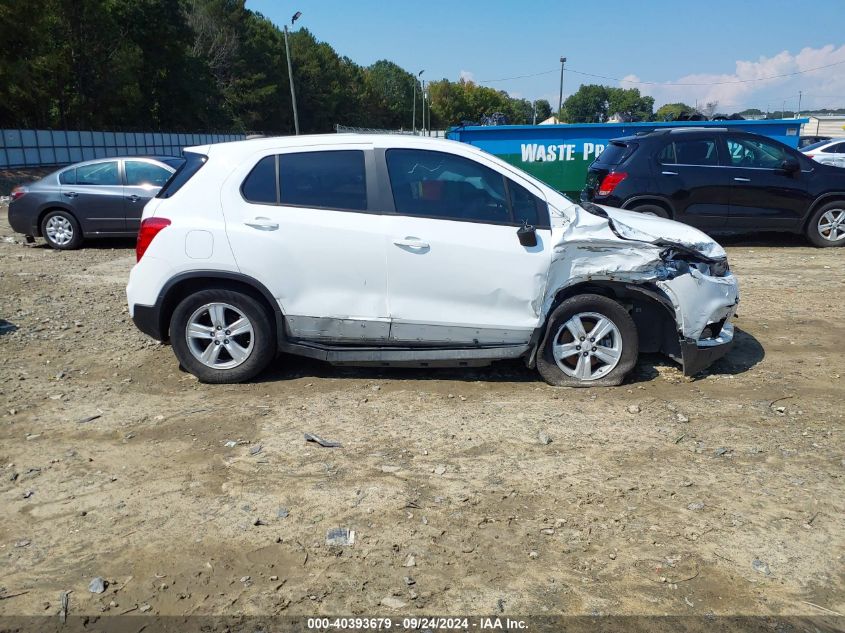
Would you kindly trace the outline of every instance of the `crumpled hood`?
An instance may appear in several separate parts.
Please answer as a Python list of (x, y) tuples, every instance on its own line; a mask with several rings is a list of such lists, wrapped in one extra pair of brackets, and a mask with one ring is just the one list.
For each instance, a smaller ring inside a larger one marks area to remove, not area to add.
[(691, 226), (675, 221), (641, 213), (596, 204), (605, 211), (611, 220), (616, 231), (626, 239), (643, 241), (651, 243), (663, 241), (683, 245), (713, 259), (721, 259), (726, 257), (726, 252), (719, 244), (703, 232)]

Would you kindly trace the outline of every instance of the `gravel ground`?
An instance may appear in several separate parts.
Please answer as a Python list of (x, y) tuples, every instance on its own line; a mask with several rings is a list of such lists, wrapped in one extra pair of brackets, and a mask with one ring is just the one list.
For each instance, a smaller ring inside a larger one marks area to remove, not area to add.
[[(0, 615), (57, 614), (62, 591), (71, 591), (71, 613), (236, 614), (733, 614), (820, 615), (845, 612), (845, 454), (843, 450), (845, 251), (813, 249), (798, 239), (730, 240), (728, 252), (741, 284), (738, 343), (729, 355), (693, 381), (660, 356), (644, 358), (623, 387), (570, 390), (549, 387), (517, 362), (464, 371), (342, 369), (285, 356), (254, 384), (211, 387), (180, 371), (170, 349), (135, 331), (125, 307), (124, 285), (134, 258), (132, 242), (99, 242), (84, 250), (64, 253), (25, 245), (7, 227), (4, 206), (0, 211), (0, 484)], [(326, 533), (335, 527), (355, 530), (352, 546), (326, 545)], [(342, 442), (338, 449), (303, 441), (306, 432)], [(95, 576), (107, 581), (103, 594), (88, 591)]]

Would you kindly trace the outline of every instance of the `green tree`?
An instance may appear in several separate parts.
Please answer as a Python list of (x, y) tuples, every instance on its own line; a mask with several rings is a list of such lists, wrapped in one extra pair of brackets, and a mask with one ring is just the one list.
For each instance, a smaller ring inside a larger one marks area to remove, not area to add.
[(676, 103), (670, 103), (662, 105), (655, 113), (655, 119), (659, 121), (671, 121), (678, 120), (681, 115), (690, 114), (695, 112), (694, 108), (682, 102), (678, 102)]
[(581, 85), (579, 90), (568, 97), (563, 104), (562, 120), (568, 123), (596, 123), (605, 121), (608, 116), (608, 96), (607, 87), (595, 84)]
[(412, 115), (415, 85), (415, 79), (413, 75), (394, 63), (387, 60), (380, 60), (368, 67), (365, 74), (367, 118), (370, 127), (387, 128), (410, 128), (412, 124)]
[(649, 96), (642, 96), (637, 88), (626, 89), (621, 88), (607, 87), (607, 111), (608, 115), (619, 114), (629, 118), (634, 121), (650, 121), (653, 115), (654, 98)]
[(551, 105), (548, 101), (544, 99), (536, 100), (535, 103), (537, 123), (539, 123), (551, 117), (552, 113)]

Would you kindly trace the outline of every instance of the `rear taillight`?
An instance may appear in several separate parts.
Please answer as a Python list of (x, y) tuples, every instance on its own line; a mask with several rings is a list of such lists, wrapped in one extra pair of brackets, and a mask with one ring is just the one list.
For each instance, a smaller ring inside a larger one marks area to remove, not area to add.
[(23, 186), (16, 186), (11, 192), (10, 196), (12, 200), (16, 200), (28, 193), (28, 189)]
[(623, 172), (616, 172), (614, 173), (610, 173), (605, 176), (599, 186), (598, 195), (603, 196), (611, 194), (618, 185), (627, 177), (627, 173)]
[(806, 157), (812, 159), (816, 158), (815, 157), (815, 154), (805, 154)]
[(136, 245), (136, 261), (140, 261), (155, 236), (163, 229), (172, 224), (169, 219), (158, 217), (153, 217), (145, 219), (141, 222)]

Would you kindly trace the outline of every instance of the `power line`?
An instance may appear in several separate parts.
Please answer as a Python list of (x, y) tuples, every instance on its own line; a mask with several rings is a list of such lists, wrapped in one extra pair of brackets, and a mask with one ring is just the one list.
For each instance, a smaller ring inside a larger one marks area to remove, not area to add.
[[(611, 81), (641, 85), (670, 86), (708, 86), (749, 83), (794, 76), (845, 64), (845, 60), (803, 70), (757, 78), (712, 82), (660, 82), (631, 80), (590, 73), (567, 68), (568, 72), (584, 76), (599, 78)], [(478, 83), (493, 83), (539, 76), (557, 72), (557, 68), (545, 71), (524, 75), (479, 81)]]
[(546, 71), (530, 74), (511, 77), (478, 81), (478, 83), (492, 83), (534, 77), (558, 72), (558, 69), (551, 69), (553, 70)]

